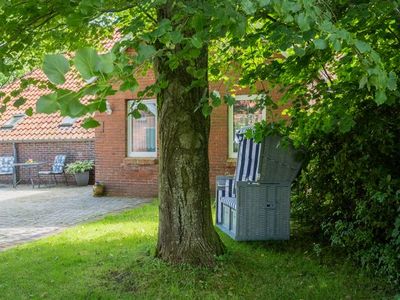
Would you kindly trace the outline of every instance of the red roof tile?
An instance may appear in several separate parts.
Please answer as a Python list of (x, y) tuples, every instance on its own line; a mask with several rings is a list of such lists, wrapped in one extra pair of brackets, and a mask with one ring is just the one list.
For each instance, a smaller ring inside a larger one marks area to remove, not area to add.
[[(0, 129), (0, 142), (5, 141), (21, 141), (66, 140), (75, 140), (94, 139), (95, 135), (93, 129), (87, 130), (81, 127), (82, 119), (77, 119), (71, 127), (59, 127), (64, 117), (57, 113), (48, 115), (44, 114), (34, 113), (32, 117), (26, 116), (11, 129)], [(21, 96), (27, 99), (27, 102), (19, 108), (14, 107), (10, 101), (7, 105), (6, 113), (0, 115), (0, 127), (8, 121), (15, 115), (20, 114), (24, 114), (25, 110), (31, 107), (35, 110), (36, 103), (40, 96), (50, 93), (49, 91), (40, 89), (35, 86), (31, 86), (21, 93)], [(62, 86), (67, 89), (76, 90), (80, 88), (84, 83), (71, 72), (66, 75), (66, 83)], [(41, 80), (46, 80), (46, 76), (39, 68), (23, 77), (28, 78), (33, 78)], [(16, 81), (0, 89), (1, 92), (8, 93), (18, 88), (20, 83), (18, 79)]]

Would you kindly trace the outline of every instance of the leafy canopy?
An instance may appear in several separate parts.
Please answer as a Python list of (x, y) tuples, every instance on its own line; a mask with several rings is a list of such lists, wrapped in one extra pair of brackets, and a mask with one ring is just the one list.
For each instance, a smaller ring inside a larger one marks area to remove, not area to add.
[[(310, 99), (332, 101), (332, 97), (326, 98), (328, 92), (340, 97), (333, 88), (336, 83), (353, 84), (356, 79), (361, 94), (366, 94), (378, 104), (389, 103), (397, 96), (397, 75), (382, 56), (382, 44), (377, 42), (371, 33), (360, 30), (360, 25), (386, 22), (385, 35), (397, 29), (398, 1), (377, 2), (322, 2), (310, 0), (298, 1), (249, 0), (233, 1), (103, 1), (86, 0), (76, 1), (4, 1), (0, 4), (0, 15), (5, 22), (0, 30), (1, 42), (0, 53), (3, 58), (0, 63), (0, 72), (7, 76), (27, 65), (32, 67), (41, 65), (50, 82), (46, 87), (54, 90), (51, 95), (41, 98), (36, 108), (38, 112), (49, 113), (59, 109), (63, 115), (82, 116), (105, 110), (106, 97), (115, 93), (118, 89), (135, 91), (138, 87), (137, 77), (149, 70), (155, 56), (166, 60), (172, 71), (182, 65), (196, 78), (188, 88), (204, 85), (207, 72), (211, 79), (225, 81), (227, 92), (224, 103), (232, 104), (230, 93), (234, 94), (237, 85), (250, 87), (255, 92), (265, 94), (264, 99), (268, 98), (269, 88), (258, 88), (255, 82), (267, 80), (272, 86), (279, 86), (283, 95), (282, 100), (304, 99), (303, 104), (308, 103)], [(333, 130), (332, 114), (341, 131), (349, 130), (355, 124), (346, 99), (330, 106), (323, 114), (324, 130)], [(71, 69), (71, 65), (87, 84), (78, 91), (68, 91), (59, 86), (65, 81), (65, 76)], [(156, 83), (139, 92), (139, 97), (152, 96), (168, 85), (168, 79), (159, 74)], [(196, 69), (192, 61), (199, 56), (203, 46), (209, 47), (211, 55), (209, 69)], [(213, 107), (222, 104), (217, 94), (213, 93), (210, 100), (204, 97), (198, 102), (205, 115), (210, 114)], [(100, 43), (116, 34), (122, 38), (106, 53)], [(161, 7), (169, 7), (173, 13), (171, 18), (156, 18), (156, 11)], [(92, 100), (85, 104), (80, 103), (80, 98), (90, 96)], [(4, 105), (11, 100), (6, 97), (2, 100)], [(77, 50), (72, 56), (58, 53), (68, 53)], [(51, 51), (59, 54), (42, 55)], [(38, 82), (27, 82), (26, 85)]]

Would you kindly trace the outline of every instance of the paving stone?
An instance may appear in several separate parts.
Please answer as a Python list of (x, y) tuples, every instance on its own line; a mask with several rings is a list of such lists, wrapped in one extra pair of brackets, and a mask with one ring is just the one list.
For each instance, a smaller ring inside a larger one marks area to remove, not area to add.
[(10, 247), (56, 233), (65, 228), (90, 220), (96, 219), (105, 214), (136, 207), (140, 204), (151, 201), (148, 199), (131, 198), (123, 197), (93, 197), (91, 194), (91, 187), (57, 187), (33, 189), (29, 186), (19, 186), (15, 189), (8, 186), (0, 185), (0, 251)]

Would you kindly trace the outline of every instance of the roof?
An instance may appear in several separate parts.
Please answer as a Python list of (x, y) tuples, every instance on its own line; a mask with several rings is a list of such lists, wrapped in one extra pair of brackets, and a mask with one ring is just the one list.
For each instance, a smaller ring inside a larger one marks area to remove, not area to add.
[[(80, 126), (82, 122), (82, 118), (76, 120), (72, 126), (60, 126), (64, 118), (59, 113), (49, 114), (43, 114), (35, 113), (31, 116), (25, 116), (22, 120), (18, 121), (13, 128), (1, 129), (1, 126), (10, 121), (14, 115), (25, 114), (25, 110), (31, 107), (35, 110), (37, 100), (43, 95), (47, 94), (51, 91), (41, 89), (36, 86), (29, 86), (19, 95), (28, 100), (19, 108), (14, 107), (10, 101), (4, 114), (0, 114), (0, 142), (42, 141), (71, 140), (83, 140), (94, 139), (95, 136), (94, 129), (85, 129)], [(67, 74), (65, 83), (62, 88), (73, 90), (79, 89), (85, 83), (71, 72)], [(32, 78), (40, 80), (47, 80), (46, 75), (39, 69), (29, 73), (23, 77), (28, 78)], [(17, 80), (12, 83), (1, 88), (0, 91), (7, 94), (19, 88), (20, 81)]]

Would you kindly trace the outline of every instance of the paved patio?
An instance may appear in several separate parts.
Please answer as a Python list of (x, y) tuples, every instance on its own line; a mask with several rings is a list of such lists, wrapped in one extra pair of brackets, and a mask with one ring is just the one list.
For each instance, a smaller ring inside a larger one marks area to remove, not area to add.
[(119, 197), (93, 197), (91, 194), (91, 187), (58, 187), (33, 189), (29, 186), (20, 186), (16, 189), (6, 186), (0, 184), (0, 251), (11, 246), (40, 238), (59, 231), (63, 229), (82, 222), (95, 219), (108, 213), (119, 211), (135, 207), (142, 203), (149, 202), (148, 199), (129, 198)]

